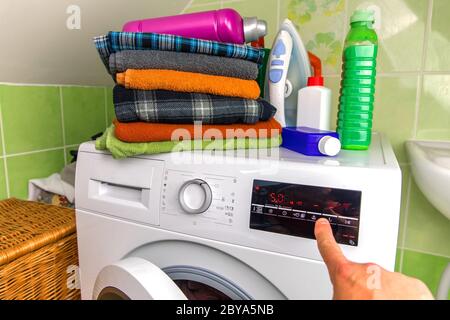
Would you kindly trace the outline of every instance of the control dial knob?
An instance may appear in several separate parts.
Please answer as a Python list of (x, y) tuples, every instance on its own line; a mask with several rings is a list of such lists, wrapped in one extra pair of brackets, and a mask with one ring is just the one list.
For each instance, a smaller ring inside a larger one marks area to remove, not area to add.
[(195, 214), (199, 214), (205, 212), (210, 207), (212, 200), (212, 192), (210, 187), (207, 182), (200, 179), (194, 179), (185, 182), (181, 187), (179, 191), (178, 199), (181, 207), (186, 213)]

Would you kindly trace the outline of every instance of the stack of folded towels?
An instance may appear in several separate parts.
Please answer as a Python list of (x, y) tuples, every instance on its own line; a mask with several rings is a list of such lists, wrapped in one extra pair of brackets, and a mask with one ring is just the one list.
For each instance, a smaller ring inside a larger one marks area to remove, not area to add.
[(150, 33), (109, 32), (106, 36), (95, 37), (94, 41), (104, 64), (116, 83), (113, 92), (113, 99), (116, 117), (112, 124), (96, 142), (97, 149), (108, 149), (117, 159), (135, 155), (199, 149), (218, 150), (245, 148), (265, 148), (278, 147), (281, 142), (281, 126), (273, 117), (277, 109), (260, 97), (260, 89), (256, 81), (260, 65), (263, 61), (264, 51), (251, 47), (183, 37)]

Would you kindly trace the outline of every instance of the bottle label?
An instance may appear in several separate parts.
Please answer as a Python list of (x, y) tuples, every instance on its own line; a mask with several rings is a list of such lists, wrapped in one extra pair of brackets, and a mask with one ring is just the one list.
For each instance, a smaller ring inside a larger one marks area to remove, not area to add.
[(376, 45), (354, 45), (345, 49), (344, 54), (345, 59), (348, 60), (369, 58), (375, 60), (377, 56), (378, 50), (378, 46)]

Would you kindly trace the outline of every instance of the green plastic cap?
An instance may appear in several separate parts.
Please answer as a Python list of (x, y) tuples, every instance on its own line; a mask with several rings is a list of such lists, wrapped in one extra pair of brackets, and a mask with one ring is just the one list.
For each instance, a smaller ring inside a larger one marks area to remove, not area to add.
[(352, 15), (350, 19), (351, 24), (352, 23), (357, 22), (372, 22), (372, 24), (375, 20), (374, 13), (374, 11), (370, 10), (355, 10)]

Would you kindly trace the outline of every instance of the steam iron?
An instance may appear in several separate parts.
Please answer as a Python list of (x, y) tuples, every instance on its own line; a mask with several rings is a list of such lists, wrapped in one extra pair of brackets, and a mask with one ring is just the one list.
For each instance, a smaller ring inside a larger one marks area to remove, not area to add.
[(278, 33), (274, 41), (267, 66), (265, 95), (265, 99), (277, 108), (275, 119), (280, 123), (282, 127), (291, 126), (296, 126), (297, 112), (297, 103), (298, 91), (307, 85), (307, 80), (311, 75), (311, 69), (308, 54), (300, 37), (294, 25), (289, 19), (285, 19), (281, 25)]

